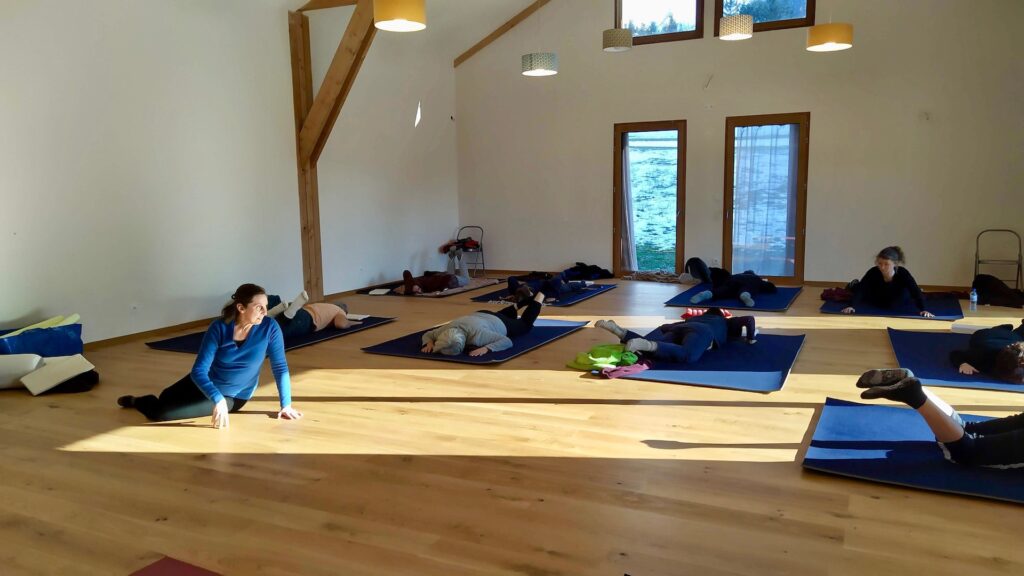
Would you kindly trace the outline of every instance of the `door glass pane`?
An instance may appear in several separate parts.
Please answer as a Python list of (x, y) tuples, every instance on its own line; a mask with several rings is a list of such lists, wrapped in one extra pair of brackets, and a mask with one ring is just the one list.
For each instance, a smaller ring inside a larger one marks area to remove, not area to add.
[(619, 27), (630, 29), (634, 36), (649, 36), (692, 31), (696, 30), (696, 0), (621, 0), (621, 15)]
[(677, 199), (678, 181), (678, 130), (665, 131), (633, 132), (627, 134), (626, 145), (626, 182), (629, 188), (627, 192), (630, 206), (633, 242), (635, 248), (637, 271), (675, 271), (676, 260)]
[(799, 147), (799, 124), (736, 127), (734, 149), (732, 253), (733, 272), (752, 270), (764, 276), (793, 276), (795, 271), (797, 186)]

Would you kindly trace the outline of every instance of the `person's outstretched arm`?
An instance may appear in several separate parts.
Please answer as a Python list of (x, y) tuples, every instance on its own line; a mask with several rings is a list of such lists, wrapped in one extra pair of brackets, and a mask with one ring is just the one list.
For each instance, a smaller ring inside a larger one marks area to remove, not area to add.
[(283, 335), (279, 327), (275, 323), (271, 328), (269, 336), (267, 353), (275, 379), (278, 391), (281, 409), (278, 414), (278, 418), (296, 420), (302, 417), (302, 413), (292, 407), (290, 388), (290, 374), (285, 356)]

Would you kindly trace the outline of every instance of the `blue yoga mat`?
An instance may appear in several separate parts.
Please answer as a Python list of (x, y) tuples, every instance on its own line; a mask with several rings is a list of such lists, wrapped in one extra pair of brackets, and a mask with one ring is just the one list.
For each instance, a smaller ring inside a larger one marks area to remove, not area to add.
[[(910, 304), (894, 308), (882, 308), (866, 304), (857, 305), (854, 316), (874, 316), (908, 318), (936, 320), (956, 320), (964, 317), (959, 300), (952, 295), (939, 295), (929, 296), (926, 292), (925, 297), (926, 309), (933, 314), (935, 318), (926, 318), (922, 317), (914, 304)], [(820, 312), (831, 314), (842, 314), (842, 310), (851, 305), (848, 303), (827, 301), (820, 307)]]
[(912, 370), (922, 383), (929, 386), (995, 390), (1014, 392), (1024, 392), (1024, 385), (1009, 383), (980, 372), (970, 376), (961, 374), (949, 361), (949, 353), (955, 350), (967, 350), (971, 334), (947, 332), (922, 332), (898, 330), (889, 327), (888, 332), (891, 344), (900, 366)]
[[(822, 412), (803, 463), (804, 468), (882, 483), (895, 484), (918, 489), (961, 494), (1020, 503), (1024, 503), (1024, 477), (1020, 470), (1002, 470), (964, 467), (945, 460), (933, 434), (920, 416), (910, 408), (863, 404), (828, 398)], [(988, 420), (981, 416), (961, 415), (966, 422)]]
[(778, 287), (777, 292), (773, 294), (760, 294), (754, 297), (755, 307), (747, 307), (738, 299), (714, 299), (705, 301), (698, 304), (691, 304), (690, 299), (700, 292), (711, 289), (711, 284), (703, 283), (693, 287), (677, 295), (666, 302), (665, 306), (682, 307), (695, 307), (702, 308), (719, 307), (734, 310), (777, 311), (784, 311), (788, 309), (801, 291), (801, 287)]
[[(595, 284), (585, 288), (581, 291), (568, 294), (554, 301), (544, 304), (549, 306), (560, 307), (570, 306), (579, 302), (583, 301), (610, 290), (616, 288), (616, 284)], [(491, 292), (470, 299), (476, 302), (500, 302), (506, 304), (510, 303), (500, 300), (509, 295), (507, 288)]]
[(624, 378), (630, 379), (695, 385), (755, 392), (770, 392), (780, 390), (793, 366), (804, 341), (806, 335), (773, 335), (761, 334), (753, 345), (740, 341), (734, 341), (721, 348), (705, 352), (698, 362), (691, 364), (679, 364), (657, 361), (653, 368)]
[(470, 346), (462, 355), (454, 356), (421, 352), (422, 344), (421, 336), (429, 330), (424, 330), (370, 347), (362, 348), (369, 353), (414, 358), (474, 364), (497, 364), (508, 360), (581, 329), (587, 322), (538, 319), (529, 333), (514, 339), (512, 348), (498, 352), (490, 352), (478, 357), (469, 357)]
[[(359, 321), (360, 325), (351, 327), (347, 329), (339, 329), (332, 327), (306, 335), (287, 339), (285, 343), (285, 350), (291, 350), (314, 344), (391, 322), (395, 318), (385, 317), (375, 317), (371, 316)], [(198, 332), (164, 340), (145, 343), (151, 348), (158, 350), (198, 354), (205, 332)]]

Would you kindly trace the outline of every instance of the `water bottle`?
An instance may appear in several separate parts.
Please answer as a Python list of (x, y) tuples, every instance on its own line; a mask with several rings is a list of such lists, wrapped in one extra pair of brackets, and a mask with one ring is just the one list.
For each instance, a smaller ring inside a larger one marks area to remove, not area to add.
[(977, 309), (978, 297), (976, 289), (972, 288), (969, 298), (969, 311), (976, 311)]

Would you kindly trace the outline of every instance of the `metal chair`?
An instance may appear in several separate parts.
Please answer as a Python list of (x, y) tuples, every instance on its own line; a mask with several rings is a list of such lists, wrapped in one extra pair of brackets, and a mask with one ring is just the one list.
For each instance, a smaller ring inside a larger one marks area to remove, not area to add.
[[(471, 259), (467, 259), (466, 264), (468, 271), (472, 277), (475, 270), (481, 270), (481, 276), (486, 276), (486, 270), (483, 239), (484, 231), (482, 227), (472, 225), (460, 227), (456, 235), (456, 241), (460, 242), (469, 238), (472, 238), (478, 242), (478, 246), (474, 248), (462, 248), (463, 258), (468, 258), (468, 255), (474, 255)], [(468, 233), (464, 234), (467, 231), (477, 231), (478, 237)]]
[[(980, 232), (976, 238), (976, 245), (974, 275), (979, 275), (981, 265), (1010, 266), (1016, 265), (1016, 272), (1014, 280), (1015, 284), (1015, 289), (1020, 289), (1022, 284), (1024, 284), (1024, 276), (1022, 272), (1022, 263), (1024, 263), (1024, 252), (1022, 252), (1022, 243), (1021, 236), (1013, 230), (1007, 229), (987, 229)], [(1016, 259), (1001, 259), (981, 258), (980, 251), (980, 243), (983, 236), (992, 233), (1010, 234), (1016, 239), (1017, 247), (1017, 254)], [(1010, 279), (1000, 278), (1003, 282), (1008, 282)]]

